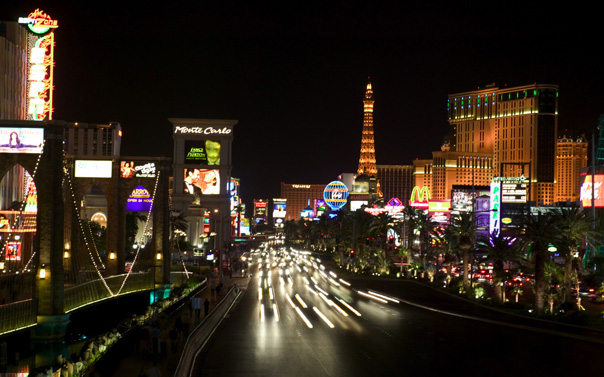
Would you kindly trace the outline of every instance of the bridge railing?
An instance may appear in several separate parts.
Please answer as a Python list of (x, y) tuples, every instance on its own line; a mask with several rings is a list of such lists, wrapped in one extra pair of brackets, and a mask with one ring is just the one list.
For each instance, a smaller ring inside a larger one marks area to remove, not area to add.
[[(84, 306), (109, 298), (113, 297), (101, 279), (97, 279), (76, 286), (65, 288), (64, 295), (64, 311), (67, 313)], [(119, 290), (121, 295), (146, 290), (153, 289), (154, 283), (154, 277), (152, 272), (140, 272), (136, 273), (131, 273), (120, 292), (126, 274), (112, 276), (104, 279), (107, 285), (115, 295)]]
[(11, 303), (0, 306), (0, 335), (35, 325), (37, 321), (36, 308), (34, 300), (30, 299)]

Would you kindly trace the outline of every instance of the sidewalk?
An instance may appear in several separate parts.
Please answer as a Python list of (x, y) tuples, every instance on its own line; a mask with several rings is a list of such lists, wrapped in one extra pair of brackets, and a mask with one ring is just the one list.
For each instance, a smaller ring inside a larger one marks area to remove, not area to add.
[[(219, 294), (212, 296), (211, 284), (218, 285), (219, 278), (209, 278), (207, 287), (194, 296), (201, 298), (202, 308), (197, 319), (195, 311), (191, 309), (191, 296), (183, 306), (168, 316), (160, 315), (157, 321), (157, 328), (154, 335), (159, 339), (158, 350), (154, 353), (152, 337), (154, 331), (152, 326), (144, 326), (138, 329), (138, 333), (129, 334), (128, 339), (122, 339), (122, 351), (117, 362), (117, 367), (109, 361), (99, 363), (94, 370), (89, 371), (86, 375), (93, 377), (129, 377), (146, 376), (148, 369), (152, 367), (155, 361), (162, 377), (173, 376), (181, 356), (187, 337), (204, 318), (203, 302), (208, 299), (210, 313), (233, 285), (237, 284), (240, 289), (245, 290), (249, 282), (249, 278), (243, 277), (232, 277)], [(173, 345), (168, 334), (174, 328), (180, 328), (177, 344)]]

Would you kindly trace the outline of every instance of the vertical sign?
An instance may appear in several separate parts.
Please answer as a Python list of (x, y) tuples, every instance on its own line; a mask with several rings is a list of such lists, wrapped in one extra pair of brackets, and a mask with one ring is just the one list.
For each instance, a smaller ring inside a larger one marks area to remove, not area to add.
[(53, 19), (43, 11), (37, 9), (25, 18), (23, 17), (19, 18), (19, 23), (27, 25), (30, 31), (28, 35), (27, 92), (27, 119), (37, 121), (47, 119), (52, 121), (53, 101), (53, 93), (54, 87), (53, 80), (54, 58), (54, 34), (53, 30), (58, 27), (58, 21)]
[(501, 182), (492, 182), (490, 186), (490, 227), (489, 229), (491, 234), (499, 231), (500, 227), (500, 215), (501, 193)]

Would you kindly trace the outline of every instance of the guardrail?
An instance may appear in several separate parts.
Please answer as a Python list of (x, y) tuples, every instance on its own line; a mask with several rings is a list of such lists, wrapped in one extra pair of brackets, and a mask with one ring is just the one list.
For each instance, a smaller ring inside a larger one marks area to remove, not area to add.
[(37, 322), (36, 307), (34, 300), (29, 299), (0, 306), (0, 335), (36, 325)]
[(183, 352), (180, 359), (174, 377), (191, 377), (195, 361), (199, 353), (205, 345), (227, 313), (235, 303), (241, 292), (235, 284), (225, 296), (208, 315), (193, 331), (186, 341)]

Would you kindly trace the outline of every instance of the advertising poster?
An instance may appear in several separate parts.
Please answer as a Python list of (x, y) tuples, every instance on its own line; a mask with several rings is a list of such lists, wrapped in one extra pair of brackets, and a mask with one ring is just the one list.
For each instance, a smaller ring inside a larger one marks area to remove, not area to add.
[(212, 165), (220, 165), (220, 160), (221, 142), (216, 140), (187, 140), (185, 143), (185, 150), (184, 163), (187, 164)]
[(21, 260), (21, 242), (14, 241), (10, 241), (7, 243), (6, 250), (6, 260)]
[(151, 162), (125, 161), (120, 161), (120, 177), (125, 178), (156, 178), (156, 167), (155, 163)]
[(38, 154), (42, 153), (42, 149), (44, 140), (44, 128), (24, 128), (4, 127), (0, 127), (0, 153), (27, 153)]
[(184, 169), (184, 192), (194, 195), (195, 198), (192, 204), (200, 204), (200, 195), (216, 195), (220, 194), (220, 171), (217, 169)]

